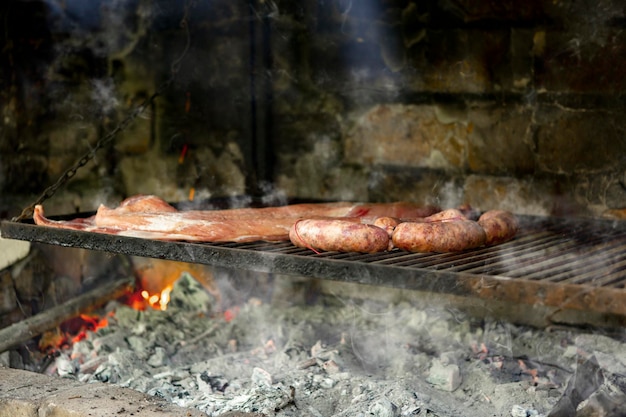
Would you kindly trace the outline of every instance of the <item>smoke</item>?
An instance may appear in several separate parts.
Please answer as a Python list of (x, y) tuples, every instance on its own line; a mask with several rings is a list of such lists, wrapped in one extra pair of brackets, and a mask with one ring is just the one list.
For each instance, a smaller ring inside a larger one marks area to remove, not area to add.
[(461, 206), (464, 202), (464, 192), (462, 187), (461, 187), (453, 181), (447, 181), (442, 186), (437, 197), (437, 203), (440, 207), (445, 208), (450, 208), (457, 207)]
[(132, 51), (138, 42), (145, 34), (152, 20), (150, 9), (147, 0), (98, 0), (86, 2), (81, 0), (44, 0), (49, 9), (48, 20), (50, 30), (54, 33), (68, 35), (65, 44), (69, 47), (84, 48), (88, 49), (97, 57), (123, 57)]
[(116, 94), (114, 82), (111, 78), (106, 78), (102, 79), (95, 79), (91, 81), (92, 89), (92, 99), (101, 109), (103, 113), (107, 114), (112, 112), (119, 106), (119, 101)]
[(276, 188), (274, 184), (267, 182), (260, 182), (259, 187), (262, 193), (261, 200), (263, 205), (271, 206), (275, 206), (284, 205), (288, 203), (288, 199), (285, 191), (279, 188)]
[[(153, 21), (153, 14), (147, 0), (95, 0), (87, 2), (80, 0), (44, 0), (47, 10), (45, 20), (54, 41), (52, 61), (45, 63), (44, 75), (50, 87), (46, 94), (50, 97), (54, 107), (60, 113), (78, 114), (80, 118), (98, 117), (112, 112), (119, 104), (113, 78), (114, 62), (121, 60), (133, 53), (138, 45), (146, 36)], [(91, 103), (86, 103), (86, 99), (90, 99)]]

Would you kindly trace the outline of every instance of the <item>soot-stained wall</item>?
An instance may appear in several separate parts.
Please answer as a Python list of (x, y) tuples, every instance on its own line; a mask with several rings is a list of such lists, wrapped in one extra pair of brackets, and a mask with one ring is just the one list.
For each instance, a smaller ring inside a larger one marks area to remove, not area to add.
[(626, 203), (625, 79), (622, 72), (626, 61), (626, 8), (617, 0), (569, 2), (548, 0), (485, 2), (454, 0), (423, 2), (407, 0), (237, 0), (166, 0), (30, 1), (11, 0), (0, 6), (6, 26), (0, 60), (0, 106), (3, 116), (0, 128), (0, 185), (2, 218), (14, 215), (157, 90), (160, 94), (149, 106), (46, 204), (49, 214), (93, 210), (100, 203), (114, 205), (127, 195), (153, 193), (172, 201), (199, 201), (209, 197), (261, 195), (280, 203), (285, 197), (379, 201), (410, 200), (453, 206), (466, 203), (479, 209), (502, 208), (521, 213), (549, 215), (621, 215)]

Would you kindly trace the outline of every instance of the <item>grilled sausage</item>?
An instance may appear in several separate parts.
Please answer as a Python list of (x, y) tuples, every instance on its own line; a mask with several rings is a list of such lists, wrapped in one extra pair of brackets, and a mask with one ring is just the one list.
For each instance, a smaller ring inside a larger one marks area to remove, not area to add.
[(452, 252), (465, 250), (475, 248), (484, 245), (486, 238), (485, 230), (476, 222), (468, 220), (448, 220), (450, 221), (418, 222), (408, 222), (400, 223), (395, 229), (392, 236), (392, 240), (395, 247), (412, 252)]
[(387, 231), (390, 238), (393, 231), (397, 225), (402, 221), (394, 217), (379, 217), (374, 220), (373, 225), (381, 228)]
[(511, 212), (500, 210), (490, 210), (481, 215), (477, 223), (485, 230), (486, 236), (485, 245), (496, 245), (511, 240), (516, 234), (519, 227), (517, 219)]
[(425, 222), (438, 222), (449, 221), (464, 220), (468, 220), (465, 216), (460, 210), (454, 209), (446, 209), (425, 218), (424, 219)]
[(393, 245), (392, 238), (393, 232), (396, 226), (402, 222), (401, 220), (394, 217), (379, 217), (374, 220), (373, 225), (381, 228), (387, 232), (389, 239), (387, 250), (391, 251), (394, 247)]
[(387, 231), (379, 227), (347, 220), (333, 219), (305, 219), (296, 222), (291, 228), (289, 235), (291, 241), (294, 245), (314, 250), (371, 253), (384, 251), (388, 249), (390, 239)]

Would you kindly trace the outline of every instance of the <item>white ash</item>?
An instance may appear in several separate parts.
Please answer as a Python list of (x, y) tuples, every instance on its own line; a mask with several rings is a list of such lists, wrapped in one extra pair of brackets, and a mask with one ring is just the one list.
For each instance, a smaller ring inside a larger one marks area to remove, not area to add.
[[(458, 312), (399, 303), (395, 305), (359, 302), (336, 298), (326, 298), (314, 305), (292, 305), (284, 301), (265, 303), (253, 299), (241, 307), (232, 321), (227, 322), (223, 315), (211, 311), (213, 298), (189, 276), (183, 276), (175, 285), (167, 311), (152, 310), (140, 311), (115, 303), (107, 307), (116, 311), (109, 325), (75, 344), (69, 352), (63, 352), (48, 372), (86, 382), (99, 381), (112, 383), (164, 398), (178, 405), (197, 408), (214, 417), (229, 411), (256, 413), (267, 416), (499, 416), (547, 416), (557, 405), (583, 356), (574, 348), (580, 348), (599, 357), (600, 369), (613, 358), (623, 365), (625, 348), (622, 342), (571, 329), (548, 331), (531, 329), (498, 321), (473, 319)], [(623, 385), (624, 376), (607, 369), (607, 383), (598, 388), (598, 396)]]

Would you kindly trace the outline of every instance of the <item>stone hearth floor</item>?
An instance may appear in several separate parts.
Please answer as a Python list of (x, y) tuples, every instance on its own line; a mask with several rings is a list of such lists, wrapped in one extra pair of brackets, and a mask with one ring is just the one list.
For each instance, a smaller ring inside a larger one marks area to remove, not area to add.
[(104, 417), (108, 416), (123, 417), (127, 416), (142, 417), (170, 416), (175, 417), (194, 417), (207, 416), (203, 412), (196, 410), (177, 406), (162, 399), (144, 394), (134, 390), (103, 383), (93, 383), (87, 384), (65, 378), (54, 377), (16, 369), (0, 368), (0, 416), (38, 417), (43, 416), (66, 417), (86, 417), (93, 416)]

